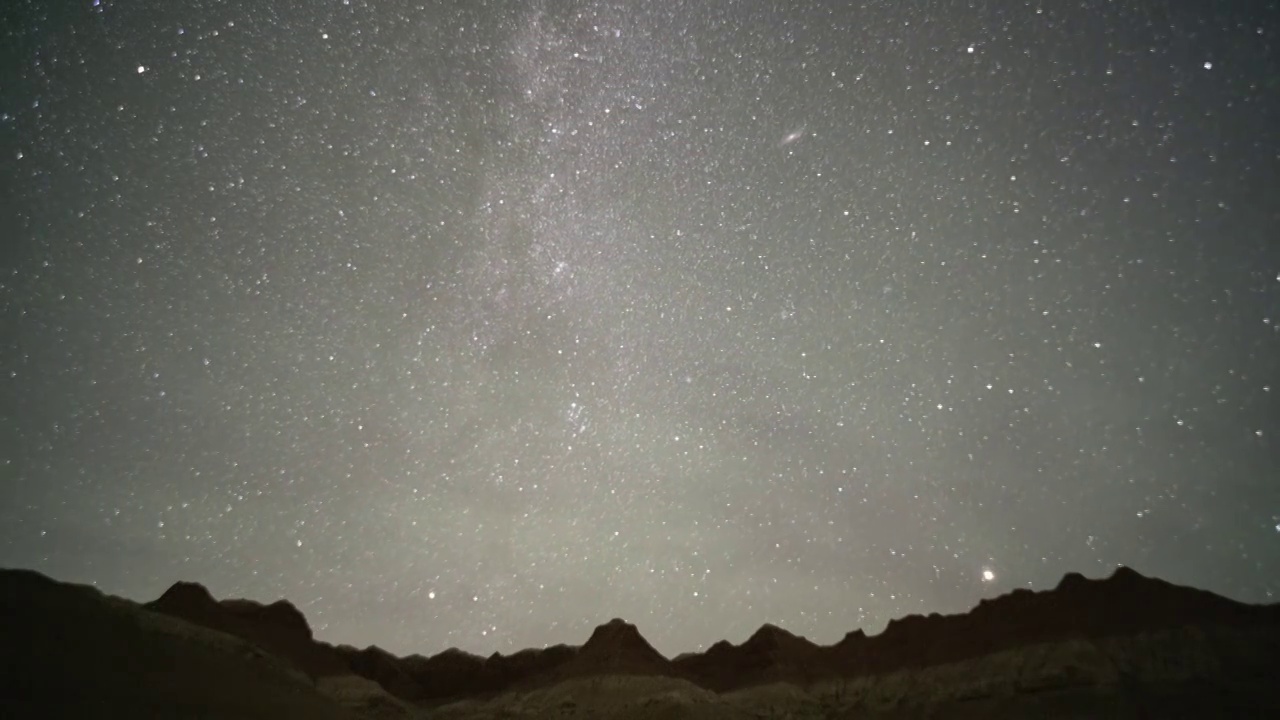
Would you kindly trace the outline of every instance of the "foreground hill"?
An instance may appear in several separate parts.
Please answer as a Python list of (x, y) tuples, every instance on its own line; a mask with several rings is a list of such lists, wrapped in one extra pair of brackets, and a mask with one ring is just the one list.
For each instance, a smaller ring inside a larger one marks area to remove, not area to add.
[(178, 582), (156, 601), (142, 605), (22, 570), (0, 571), (0, 634), (6, 681), (0, 691), (0, 717), (110, 717), (509, 718), (693, 718), (1280, 717), (1280, 605), (1254, 606), (1142, 576), (1124, 567), (1101, 581), (1070, 573), (1053, 591), (1018, 591), (983, 602), (966, 614), (903, 617), (874, 637), (855, 630), (833, 646), (820, 646), (769, 624), (738, 645), (723, 640), (703, 652), (666, 659), (631, 625), (618, 618), (598, 627), (582, 646), (563, 645), (483, 657), (452, 649), (433, 656), (398, 657), (376, 647), (359, 649), (316, 641), (304, 616), (287, 601), (216, 600), (199, 584)]
[(58, 583), (34, 572), (6, 570), (0, 576), (0, 674), (0, 718), (150, 718), (155, 717), (262, 718), (302, 717), (335, 720), (351, 717), (296, 667), (243, 639), (145, 610), (135, 603), (107, 596), (90, 587)]

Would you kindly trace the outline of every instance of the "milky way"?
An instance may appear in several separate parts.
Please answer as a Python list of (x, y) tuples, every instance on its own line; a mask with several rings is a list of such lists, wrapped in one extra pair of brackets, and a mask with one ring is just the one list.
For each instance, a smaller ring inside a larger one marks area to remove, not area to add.
[(929, 3), (456, 2), (174, 3), (91, 1), (54, 9), (33, 0), (5, 13), (0, 111), (3, 228), (0, 451), (0, 562), (148, 600), (179, 579), (204, 582), (215, 595), (293, 600), (325, 640), (431, 654), (452, 646), (481, 653), (584, 640), (595, 624), (623, 616), (667, 655), (745, 637), (767, 621), (825, 643), (909, 613), (956, 612), (1013, 587), (1049, 588), (1068, 570), (1103, 576), (1119, 565), (1256, 603), (1280, 593), (1280, 95), (1280, 12), (1270, 3)]

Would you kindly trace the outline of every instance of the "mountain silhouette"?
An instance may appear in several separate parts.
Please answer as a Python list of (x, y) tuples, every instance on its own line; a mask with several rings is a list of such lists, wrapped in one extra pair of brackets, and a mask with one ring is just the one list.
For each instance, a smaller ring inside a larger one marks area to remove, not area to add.
[(900, 617), (874, 637), (855, 629), (834, 645), (820, 645), (768, 623), (738, 645), (727, 641), (668, 660), (647, 641), (636, 626), (617, 618), (598, 626), (580, 647), (566, 644), (483, 657), (451, 648), (435, 655), (399, 657), (378, 647), (335, 646), (316, 640), (303, 614), (288, 601), (217, 600), (199, 583), (177, 582), (155, 601), (140, 604), (22, 570), (0, 570), (0, 621), (4, 634), (6, 688), (0, 695), (0, 716), (56, 716), (287, 717), (560, 717), (577, 714), (596, 717), (847, 717), (865, 713), (883, 717), (1192, 717), (1197, 716), (1280, 717), (1280, 691), (1273, 659), (1280, 656), (1280, 605), (1251, 605), (1151, 578), (1123, 566), (1103, 580), (1068, 574), (1052, 589), (1038, 592), (1022, 589), (982, 602), (965, 614)]

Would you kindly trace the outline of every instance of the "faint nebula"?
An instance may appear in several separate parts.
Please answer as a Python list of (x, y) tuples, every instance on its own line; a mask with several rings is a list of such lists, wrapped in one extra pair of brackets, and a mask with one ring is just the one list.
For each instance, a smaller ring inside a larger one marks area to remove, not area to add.
[(794, 143), (802, 138), (806, 135), (806, 131), (803, 126), (785, 135), (779, 142), (779, 146), (786, 146)]

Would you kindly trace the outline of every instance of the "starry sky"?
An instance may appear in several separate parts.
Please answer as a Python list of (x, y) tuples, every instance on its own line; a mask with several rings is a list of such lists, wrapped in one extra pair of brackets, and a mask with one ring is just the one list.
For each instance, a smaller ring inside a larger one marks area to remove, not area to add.
[(1100, 577), (1119, 564), (1251, 602), (1276, 601), (1280, 573), (1280, 9), (1268, 2), (557, 2), (329, 0), (314, 2), (5, 2), (0, 25), (0, 565), (26, 567), (139, 600), (153, 599), (177, 579), (203, 582), (215, 595), (295, 602), (323, 640), (428, 655), (452, 646), (483, 654), (585, 639), (594, 625), (623, 616), (669, 657), (774, 623), (824, 643), (912, 612), (958, 612), (1013, 587), (1050, 588), (1068, 570)]

